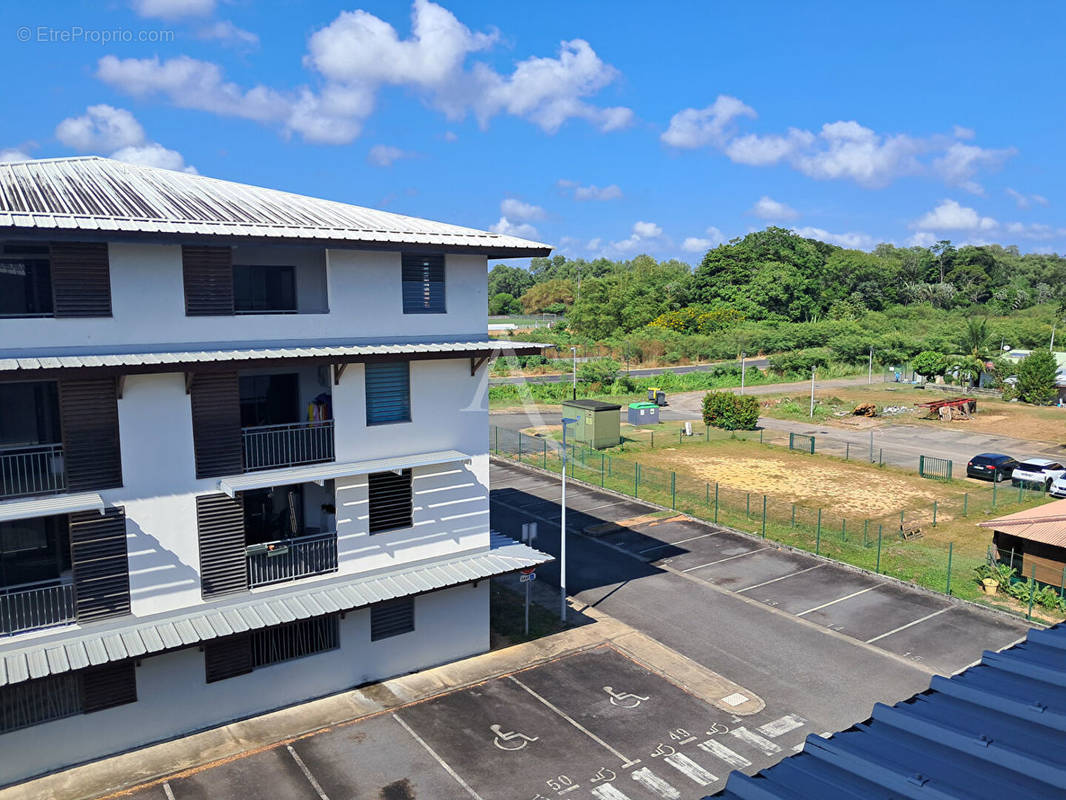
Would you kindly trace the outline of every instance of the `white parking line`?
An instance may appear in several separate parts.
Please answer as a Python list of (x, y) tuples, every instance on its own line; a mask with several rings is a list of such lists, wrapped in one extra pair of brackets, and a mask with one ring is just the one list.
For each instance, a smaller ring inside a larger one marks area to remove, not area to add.
[(680, 753), (664, 756), (663, 761), (676, 769), (698, 785), (704, 787), (716, 782), (718, 778), (692, 759)]
[(682, 544), (715, 535), (718, 535), (722, 531), (715, 531), (704, 534), (691, 537), (673, 542), (668, 542), (643, 549), (637, 552), (642, 554), (653, 550)]
[(674, 787), (666, 781), (653, 773), (649, 768), (645, 767), (630, 773), (631, 777), (646, 788), (654, 792), (666, 800), (680, 800), (681, 796), (680, 792)]
[(909, 628), (920, 623), (930, 619), (949, 610), (951, 607), (949, 606), (934, 612), (884, 633), (867, 640), (866, 643), (869, 644)]
[(728, 557), (724, 558), (694, 567), (683, 570), (681, 571), (686, 573), (709, 566), (715, 565), (720, 563), (750, 555), (770, 549), (770, 545), (765, 547), (759, 548), (754, 550)]
[(291, 745), (285, 746), (291, 756), (321, 800), (330, 800), (324, 791), (309, 769)]
[(591, 789), (591, 793), (599, 800), (631, 800), (625, 794), (610, 783), (604, 783)]
[(166, 796), (167, 800), (175, 800), (175, 797), (171, 788), (168, 782), (163, 782), (163, 789)]
[(551, 710), (594, 741), (599, 744), (617, 757), (623, 762), (622, 767), (627, 768), (640, 762), (640, 759), (631, 760), (590, 731), (549, 701), (540, 695), (531, 688), (513, 676), (508, 676), (509, 679)]
[(806, 723), (805, 719), (794, 714), (788, 714), (778, 719), (760, 726), (756, 730), (761, 734), (769, 738), (776, 738), (788, 732), (801, 727)]
[(876, 585), (852, 593), (796, 614), (796, 616), (801, 617), (805, 615), (843, 601), (865, 593), (877, 587)]
[(787, 578), (827, 566), (824, 564), (818, 564), (813, 566), (803, 569), (769, 580), (734, 591), (740, 593), (765, 586)]
[(730, 731), (730, 735), (760, 750), (766, 755), (771, 756), (781, 751), (780, 746), (754, 732), (749, 730), (745, 727), (741, 726)]
[(483, 800), (458, 774), (453, 768), (449, 765), (432, 749), (428, 743), (424, 740), (404, 721), (394, 712), (391, 716), (431, 755), (452, 778), (475, 800)]
[(698, 744), (699, 748), (719, 758), (729, 766), (735, 769), (741, 769), (745, 767), (750, 766), (752, 762), (721, 743), (715, 739), (710, 739)]

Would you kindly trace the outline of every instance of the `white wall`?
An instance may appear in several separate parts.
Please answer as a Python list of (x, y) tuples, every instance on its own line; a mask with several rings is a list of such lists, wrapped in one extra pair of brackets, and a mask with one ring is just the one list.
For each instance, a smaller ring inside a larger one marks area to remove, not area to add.
[[(484, 338), (487, 324), (487, 259), (480, 255), (447, 255), (446, 260), (446, 314), (403, 315), (401, 295), (401, 258), (399, 252), (332, 250), (326, 252), (329, 313), (203, 317), (185, 317), (180, 246), (115, 242), (109, 245), (113, 316), (109, 318), (75, 319), (25, 319), (3, 320), (0, 350), (93, 348), (136, 349), (138, 345), (156, 347), (181, 343), (254, 342), (318, 339), (348, 340), (478, 335)], [(278, 262), (292, 261), (283, 248), (279, 250)], [(310, 285), (301, 284), (304, 293)]]
[(477, 586), (467, 585), (418, 597), (415, 603), (415, 632), (371, 643), (368, 609), (349, 613), (340, 623), (340, 649), (267, 667), (246, 675), (206, 684), (202, 652), (196, 647), (145, 659), (136, 668), (138, 699), (136, 703), (47, 723), (0, 736), (0, 785), (66, 766), (139, 746), (377, 680), (425, 668), (486, 651), (489, 646), (489, 581), (480, 581)]

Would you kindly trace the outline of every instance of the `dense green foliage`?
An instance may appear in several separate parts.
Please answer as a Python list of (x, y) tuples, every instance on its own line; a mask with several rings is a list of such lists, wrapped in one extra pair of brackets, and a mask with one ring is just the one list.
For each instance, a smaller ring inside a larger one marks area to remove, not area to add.
[(1057, 363), (1053, 354), (1047, 349), (1039, 349), (1034, 351), (1020, 362), (1017, 369), (1017, 382), (1016, 389), (1020, 400), (1034, 404), (1050, 404), (1056, 397), (1056, 387)]
[(759, 403), (755, 397), (738, 395), (731, 392), (713, 391), (705, 394), (702, 406), (702, 415), (705, 425), (728, 430), (756, 430), (759, 414)]

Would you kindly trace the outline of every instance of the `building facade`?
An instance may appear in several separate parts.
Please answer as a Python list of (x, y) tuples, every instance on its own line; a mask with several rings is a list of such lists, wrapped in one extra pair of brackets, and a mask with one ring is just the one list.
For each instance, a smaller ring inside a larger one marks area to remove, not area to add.
[[(534, 242), (275, 191), (95, 158), (0, 164), (0, 753), (0, 785), (158, 740), (487, 650), (490, 577), (541, 564), (548, 557), (489, 531), (486, 361), (501, 347), (486, 338), (486, 258), (548, 254), (549, 248)], [(516, 354), (540, 352), (534, 344), (508, 343)]]

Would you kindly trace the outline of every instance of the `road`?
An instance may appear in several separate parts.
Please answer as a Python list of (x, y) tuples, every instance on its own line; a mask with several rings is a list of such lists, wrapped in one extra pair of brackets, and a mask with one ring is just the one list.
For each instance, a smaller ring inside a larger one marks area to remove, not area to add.
[[(644, 377), (658, 375), (665, 373), (683, 374), (693, 372), (702, 372), (711, 370), (723, 363), (733, 363), (731, 362), (716, 362), (711, 364), (639, 369), (628, 370), (628, 374), (632, 377)], [(564, 374), (541, 375), (526, 377), (516, 377), (490, 378), (490, 385), (495, 385), (546, 382), (550, 383), (568, 381), (572, 381), (572, 373), (562, 373)], [(748, 359), (747, 366), (765, 369), (768, 365), (768, 358)]]

